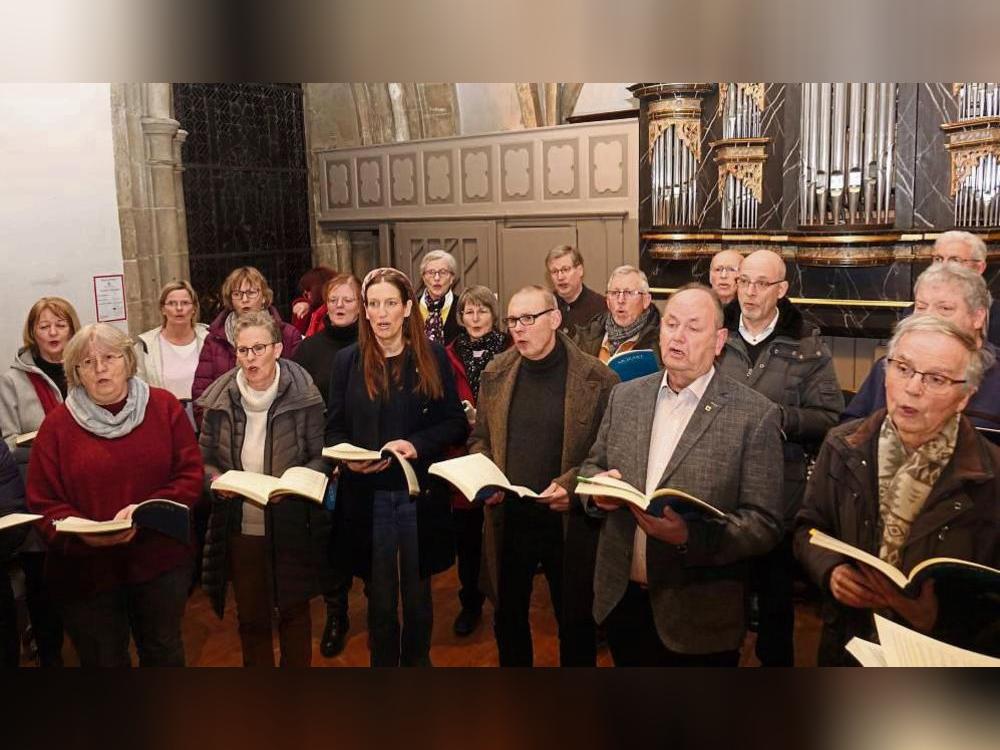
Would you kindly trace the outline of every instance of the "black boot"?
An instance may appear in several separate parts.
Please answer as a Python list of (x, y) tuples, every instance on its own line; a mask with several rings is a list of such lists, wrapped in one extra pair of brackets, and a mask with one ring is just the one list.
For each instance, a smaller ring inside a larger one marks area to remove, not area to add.
[(332, 658), (338, 656), (344, 649), (349, 628), (349, 618), (345, 615), (341, 616), (328, 612), (326, 624), (323, 631), (320, 644), (320, 652), (324, 658)]
[(462, 608), (453, 625), (454, 634), (460, 637), (468, 636), (475, 630), (479, 623), (481, 618), (481, 610), (475, 610), (466, 608)]

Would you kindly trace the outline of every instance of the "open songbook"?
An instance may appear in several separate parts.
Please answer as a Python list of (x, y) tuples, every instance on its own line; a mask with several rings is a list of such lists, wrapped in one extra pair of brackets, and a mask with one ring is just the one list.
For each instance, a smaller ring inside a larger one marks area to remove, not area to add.
[(54, 521), (56, 532), (86, 535), (115, 533), (135, 527), (153, 530), (171, 537), (185, 544), (190, 543), (190, 512), (187, 506), (174, 501), (163, 499), (151, 499), (137, 505), (130, 519), (98, 521), (73, 516)]
[(575, 492), (579, 495), (601, 496), (617, 498), (627, 501), (650, 515), (662, 517), (664, 507), (669, 507), (682, 516), (692, 514), (726, 519), (726, 513), (706, 502), (680, 490), (669, 488), (661, 488), (647, 495), (625, 481), (608, 476), (599, 477), (578, 477)]
[(31, 446), (39, 431), (33, 431), (26, 433), (20, 434), (15, 437), (15, 447), (27, 446)]
[(897, 568), (873, 555), (816, 529), (810, 529), (810, 543), (859, 561), (881, 572), (908, 595), (917, 595), (925, 578), (950, 577), (958, 577), (974, 579), (985, 587), (1000, 589), (1000, 571), (985, 565), (960, 559), (940, 557), (927, 559), (914, 566), (908, 576)]
[(230, 470), (219, 476), (210, 486), (213, 491), (225, 491), (235, 493), (263, 507), (273, 498), (286, 495), (294, 495), (319, 503), (323, 502), (328, 480), (326, 474), (304, 467), (291, 467), (285, 471), (281, 477), (274, 477), (269, 475), (246, 471)]
[(456, 487), (470, 502), (483, 499), (499, 491), (507, 492), (523, 498), (537, 498), (542, 496), (526, 487), (513, 485), (495, 463), (480, 452), (435, 463), (429, 469), (429, 474), (441, 477)]
[(419, 481), (411, 463), (396, 451), (385, 447), (377, 451), (366, 449), (347, 443), (340, 443), (333, 446), (324, 448), (322, 452), (322, 456), (343, 461), (376, 461), (388, 458), (396, 460), (399, 464), (405, 476), (410, 496), (419, 495), (420, 491)]
[(0, 531), (17, 526), (35, 521), (43, 517), (37, 514), (23, 513), (14, 512), (0, 517)]
[(942, 642), (875, 614), (875, 623), (880, 643), (876, 644), (856, 637), (846, 645), (846, 649), (864, 667), (1000, 667), (1000, 660)]

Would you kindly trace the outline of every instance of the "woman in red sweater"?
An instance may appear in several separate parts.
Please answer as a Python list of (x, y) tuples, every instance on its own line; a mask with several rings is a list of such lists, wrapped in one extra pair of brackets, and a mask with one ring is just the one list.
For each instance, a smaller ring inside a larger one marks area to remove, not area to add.
[(69, 388), (66, 400), (47, 415), (34, 442), (28, 473), (28, 508), (45, 516), (39, 524), (49, 545), (45, 580), (63, 615), (65, 627), (83, 666), (129, 666), (129, 632), (135, 640), (141, 666), (183, 666), (184, 658), (181, 624), (192, 568), (192, 547), (151, 530), (131, 530), (99, 535), (57, 533), (53, 521), (73, 516), (99, 521), (129, 518), (137, 503), (158, 497), (193, 506), (200, 497), (203, 475), (201, 457), (191, 424), (177, 399), (167, 391), (150, 387), (136, 376), (137, 362), (131, 339), (109, 324), (93, 324), (83, 327), (65, 347), (64, 364)]

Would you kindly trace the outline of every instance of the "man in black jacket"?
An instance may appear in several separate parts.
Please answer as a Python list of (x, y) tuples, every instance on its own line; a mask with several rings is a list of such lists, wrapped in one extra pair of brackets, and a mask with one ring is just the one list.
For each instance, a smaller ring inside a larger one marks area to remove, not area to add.
[(550, 250), (545, 259), (546, 268), (561, 316), (561, 330), (571, 337), (576, 327), (584, 324), (605, 309), (604, 297), (583, 284), (584, 272), (584, 263), (582, 255), (577, 248), (567, 245), (559, 245)]

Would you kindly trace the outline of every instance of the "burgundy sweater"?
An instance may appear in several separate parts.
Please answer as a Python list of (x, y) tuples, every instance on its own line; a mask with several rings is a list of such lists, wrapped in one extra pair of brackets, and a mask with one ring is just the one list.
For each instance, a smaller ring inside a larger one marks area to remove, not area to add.
[(32, 446), (27, 488), (29, 510), (45, 516), (38, 524), (50, 546), (46, 566), (46, 583), (60, 596), (84, 596), (124, 584), (148, 581), (191, 560), (193, 549), (157, 532), (141, 529), (130, 543), (102, 548), (91, 547), (72, 534), (57, 534), (52, 521), (74, 515), (95, 520), (111, 520), (122, 507), (154, 498), (170, 499), (192, 507), (200, 498), (203, 479), (202, 459), (190, 422), (179, 402), (168, 391), (153, 387), (142, 423), (129, 434), (115, 439), (101, 438), (79, 427), (63, 403), (47, 415)]

